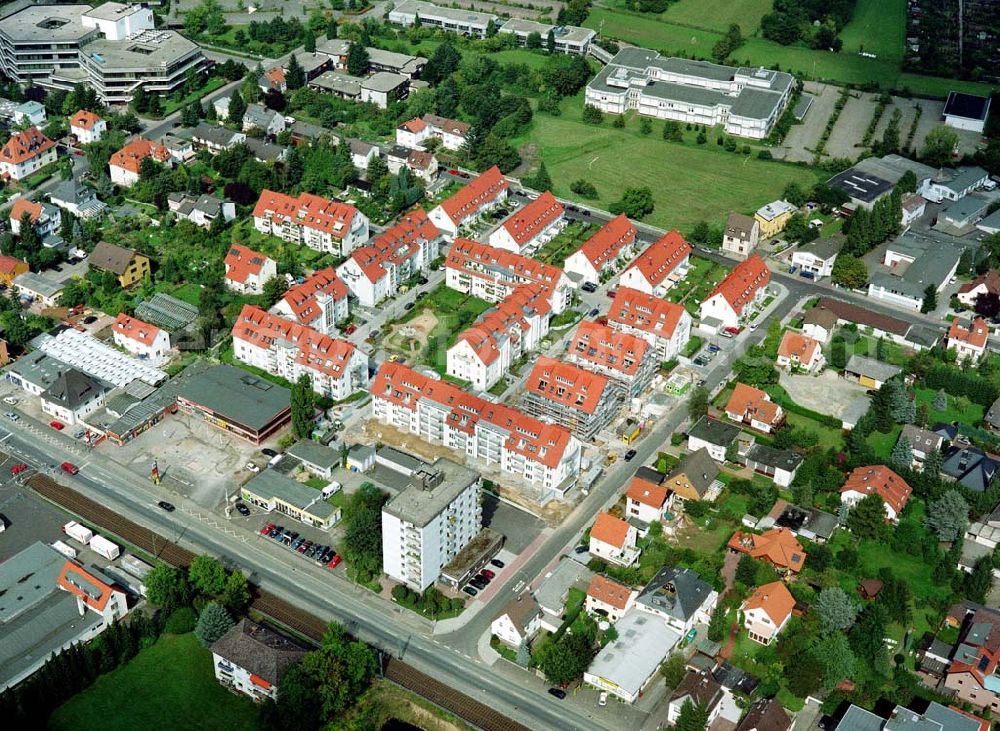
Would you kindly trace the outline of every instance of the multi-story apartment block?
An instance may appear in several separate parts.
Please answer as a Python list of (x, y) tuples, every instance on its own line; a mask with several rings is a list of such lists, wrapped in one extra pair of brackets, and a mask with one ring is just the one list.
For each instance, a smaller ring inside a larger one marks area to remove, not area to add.
[(545, 192), (513, 214), (491, 233), (489, 240), (491, 246), (521, 254), (530, 254), (553, 238), (562, 228), (565, 223), (565, 208), (549, 191)]
[(519, 18), (510, 18), (498, 29), (499, 33), (515, 35), (518, 46), (526, 46), (529, 38), (533, 33), (537, 33), (544, 44), (548, 43), (550, 33), (554, 43), (554, 52), (559, 53), (585, 55), (597, 33), (593, 30), (584, 27), (555, 25)]
[(484, 172), (450, 197), (430, 211), (429, 218), (450, 240), (456, 236), (461, 226), (474, 220), (483, 214), (499, 206), (507, 199), (509, 184), (496, 165)]
[(692, 322), (691, 316), (683, 306), (627, 287), (619, 287), (608, 314), (608, 325), (618, 332), (635, 335), (643, 339), (652, 346), (658, 359), (662, 362), (674, 359), (682, 351), (689, 341)]
[(500, 471), (505, 476), (515, 476), (524, 481), (523, 488), (530, 488), (529, 496), (543, 503), (553, 498), (561, 498), (576, 482), (580, 470), (582, 446), (566, 427), (544, 423), (509, 406), (490, 402), (462, 390), (449, 382), (429, 378), (402, 364), (384, 362), (371, 385), (373, 412), (375, 418), (404, 432), (417, 435), (423, 440), (456, 450), (468, 459)]
[(722, 327), (736, 327), (749, 312), (752, 306), (761, 302), (764, 298), (770, 278), (770, 272), (763, 260), (755, 254), (738, 264), (723, 281), (719, 283), (706, 300), (701, 303), (700, 314), (702, 325), (706, 325), (706, 320), (714, 320), (720, 322)]
[(271, 309), (272, 313), (306, 326), (326, 335), (333, 335), (336, 325), (349, 317), (348, 288), (337, 276), (332, 266), (316, 271), (302, 282), (289, 288), (282, 297)]
[(581, 440), (591, 440), (613, 420), (621, 405), (622, 392), (609, 378), (576, 365), (542, 356), (537, 359), (525, 385), (526, 392), (522, 402), (525, 412), (533, 416), (567, 427)]
[(480, 498), (480, 474), (448, 459), (440, 459), (428, 468), (421, 468), (412, 475), (410, 484), (382, 507), (382, 539), (383, 571), (390, 577), (421, 593), (437, 580), (442, 569), (479, 534), (482, 528), (482, 508)]
[(287, 669), (304, 657), (307, 651), (290, 639), (268, 627), (244, 618), (211, 646), (215, 676), (218, 682), (228, 689), (245, 694), (256, 702), (276, 701), (278, 686)]
[(572, 283), (562, 270), (555, 266), (543, 263), (533, 259), (473, 241), (459, 238), (455, 240), (449, 249), (445, 265), (447, 287), (496, 303), (508, 297), (514, 289), (524, 284), (540, 284), (549, 290), (549, 299), (554, 315), (563, 312), (572, 300), (574, 288)]
[(266, 189), (261, 194), (253, 212), (255, 228), (262, 233), (273, 235), (290, 242), (302, 243), (318, 251), (346, 256), (369, 239), (369, 221), (367, 217), (351, 205), (303, 192), (296, 198)]
[(388, 18), (389, 22), (406, 27), (414, 26), (419, 21), (420, 26), (439, 29), (474, 38), (485, 38), (491, 21), (495, 24), (499, 21), (496, 15), (472, 11), (464, 8), (439, 7), (431, 3), (420, 0), (405, 0), (390, 11)]
[(239, 360), (295, 383), (303, 373), (311, 378), (313, 390), (334, 400), (341, 400), (368, 387), (368, 357), (348, 341), (331, 337), (313, 329), (271, 314), (253, 305), (245, 305), (232, 329), (234, 355)]
[(0, 179), (20, 181), (43, 167), (56, 161), (57, 155), (55, 142), (49, 139), (34, 126), (25, 130), (13, 133), (0, 150)]
[(624, 214), (620, 214), (603, 226), (575, 252), (565, 259), (564, 270), (567, 274), (577, 274), (583, 282), (598, 283), (615, 272), (622, 263), (634, 255), (637, 232), (635, 225)]
[(354, 250), (347, 262), (338, 267), (337, 274), (363, 306), (373, 307), (383, 300), (395, 295), (402, 284), (415, 274), (428, 271), (431, 263), (438, 257), (441, 238), (440, 233), (420, 207), (404, 215), (397, 223), (369, 241), (366, 245)]
[(527, 284), (518, 287), (494, 309), (489, 310), (478, 318), (476, 322), (461, 334), (447, 352), (447, 374), (468, 381), (478, 390), (488, 390), (506, 374), (512, 364), (523, 355), (535, 349), (548, 333), (552, 309), (548, 299), (548, 290), (539, 284)]
[(677, 230), (669, 232), (648, 247), (620, 277), (620, 286), (628, 287), (658, 297), (662, 297), (680, 280), (687, 274), (692, 248)]
[(789, 74), (761, 68), (736, 68), (696, 60), (662, 57), (654, 51), (640, 48), (622, 48), (586, 87), (585, 103), (612, 114), (623, 114), (629, 110), (637, 110), (641, 115), (709, 126), (722, 125), (727, 134), (757, 139), (766, 138), (786, 106), (793, 92), (794, 78)]
[(99, 141), (107, 129), (107, 123), (99, 116), (87, 110), (81, 109), (69, 118), (70, 130), (71, 134), (76, 137), (77, 143), (82, 145)]
[(271, 279), (277, 276), (277, 265), (274, 260), (261, 253), (240, 244), (232, 244), (224, 260), (225, 270), (224, 282), (227, 288), (238, 293), (259, 295), (263, 293), (265, 284)]
[(163, 145), (137, 136), (115, 153), (111, 155), (109, 162), (110, 177), (112, 182), (123, 187), (130, 187), (139, 181), (140, 168), (143, 160), (149, 158), (159, 163), (173, 167), (173, 158), (169, 150)]
[(609, 325), (585, 320), (580, 322), (567, 348), (567, 360), (586, 369), (592, 370), (608, 378), (619, 387), (625, 398), (635, 398), (647, 387), (655, 372), (658, 364), (653, 347), (645, 340), (637, 335), (617, 331)]

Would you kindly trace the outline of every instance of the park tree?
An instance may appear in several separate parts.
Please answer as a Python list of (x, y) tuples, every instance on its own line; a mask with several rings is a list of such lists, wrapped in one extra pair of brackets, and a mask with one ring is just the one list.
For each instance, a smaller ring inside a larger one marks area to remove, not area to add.
[(250, 603), (251, 597), (249, 586), (246, 576), (240, 570), (234, 570), (227, 576), (220, 600), (223, 606), (234, 615), (239, 615), (245, 612)]
[(366, 48), (361, 43), (352, 43), (349, 50), (346, 61), (346, 67), (349, 74), (354, 76), (361, 77), (367, 73), (370, 61), (369, 54)]
[(797, 208), (802, 207), (807, 201), (807, 196), (801, 187), (797, 182), (789, 182), (785, 187), (782, 196), (784, 200), (790, 203)]
[(928, 506), (926, 521), (927, 526), (934, 531), (940, 541), (953, 541), (960, 535), (964, 534), (969, 520), (969, 505), (960, 492), (950, 488)]
[(161, 562), (156, 565), (147, 575), (144, 580), (147, 592), (147, 598), (150, 603), (163, 609), (166, 614), (189, 603), (191, 596), (190, 587), (184, 572), (180, 569)]
[(688, 415), (693, 422), (708, 414), (709, 404), (709, 391), (703, 386), (697, 386), (692, 391), (688, 398)]
[(299, 439), (309, 438), (313, 428), (315, 409), (315, 394), (313, 390), (310, 376), (304, 372), (293, 385), (291, 391), (291, 416), (293, 432)]
[(598, 125), (602, 123), (603, 119), (603, 114), (599, 108), (588, 103), (584, 108), (582, 115), (582, 121), (587, 124)]
[(593, 655), (590, 644), (582, 634), (565, 633), (558, 641), (549, 645), (543, 653), (539, 664), (548, 682), (555, 684), (571, 683), (581, 677), (591, 662)]
[(675, 731), (705, 731), (708, 723), (708, 713), (705, 704), (700, 702), (696, 704), (689, 698), (684, 701), (674, 727)]
[(913, 460), (913, 453), (912, 446), (909, 441), (905, 436), (901, 436), (897, 441), (891, 451), (889, 462), (897, 470), (907, 469), (911, 467)]
[(886, 516), (883, 499), (877, 493), (870, 493), (860, 500), (856, 506), (849, 511), (847, 526), (857, 537), (864, 539), (878, 539), (884, 532)]
[(310, 53), (316, 53), (316, 34), (310, 29), (306, 29), (303, 34), (303, 47), (305, 52)]
[(200, 120), (203, 115), (203, 111), (199, 102), (194, 101), (184, 107), (182, 113), (181, 120), (183, 127), (193, 127), (197, 126)]
[(554, 30), (550, 28), (547, 34), (546, 43), (546, 47), (547, 51), (551, 54), (556, 52), (556, 43), (555, 39)]
[(828, 691), (832, 690), (842, 679), (853, 676), (856, 665), (856, 659), (849, 642), (847, 635), (842, 632), (831, 632), (820, 639), (813, 651), (823, 669), (823, 687)]
[(853, 625), (858, 609), (844, 590), (839, 587), (828, 587), (821, 591), (817, 600), (816, 607), (825, 631), (837, 633), (843, 632)]
[(886, 628), (886, 618), (884, 609), (876, 603), (869, 603), (861, 610), (855, 623), (848, 635), (850, 646), (858, 660), (864, 663), (877, 672), (883, 675), (888, 665), (887, 649), (885, 644)]
[(361, 488), (348, 498), (348, 504), (344, 512), (344, 535), (341, 545), (341, 553), (351, 565), (359, 581), (365, 582), (381, 573), (382, 559), (381, 510), (387, 496), (370, 483), (364, 483)]
[(551, 191), (553, 184), (552, 180), (543, 160), (537, 172), (525, 181), (528, 186), (539, 191)]
[(192, 559), (188, 572), (188, 579), (195, 590), (202, 595), (208, 597), (215, 597), (221, 594), (225, 586), (226, 576), (225, 569), (219, 560), (212, 556), (206, 555), (200, 555)]
[(986, 602), (992, 585), (992, 577), (993, 563), (992, 556), (988, 555), (982, 557), (977, 560), (971, 573), (966, 576), (963, 586), (963, 593), (968, 600), (982, 604)]
[(224, 607), (214, 602), (210, 602), (201, 610), (195, 629), (195, 636), (204, 647), (208, 647), (225, 635), (234, 625), (234, 621)]
[(326, 30), (326, 37), (331, 40), (338, 38), (338, 26), (337, 19), (331, 16), (327, 23)]
[(525, 43), (526, 48), (531, 49), (540, 49), (542, 46), (542, 39), (540, 33), (533, 31), (527, 35)]
[[(727, 611), (725, 606), (720, 602), (713, 611), (711, 616), (707, 634), (708, 639), (714, 642), (720, 642), (724, 639), (728, 629), (727, 622)], [(691, 504), (703, 504), (699, 502)]]
[(922, 155), (924, 161), (934, 167), (941, 167), (949, 164), (958, 141), (957, 133), (953, 129), (941, 123), (929, 131), (925, 139)]
[(447, 40), (437, 47), (425, 66), (421, 74), (421, 78), (433, 87), (448, 77), (457, 70), (462, 58), (460, 53), (451, 42)]
[(680, 685), (687, 673), (686, 664), (686, 660), (683, 653), (677, 652), (671, 654), (665, 662), (661, 665), (660, 672), (664, 679), (665, 685), (668, 691), (671, 691)]
[[(285, 84), (288, 90), (291, 91), (303, 88), (306, 82), (305, 73), (295, 53), (291, 54), (287, 65), (285, 69)], [(359, 45), (353, 43), (351, 47), (351, 52)]]

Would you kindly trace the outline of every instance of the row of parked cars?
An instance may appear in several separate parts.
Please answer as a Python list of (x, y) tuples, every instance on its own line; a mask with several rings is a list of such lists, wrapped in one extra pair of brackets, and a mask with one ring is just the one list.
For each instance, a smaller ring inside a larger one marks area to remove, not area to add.
[[(484, 568), (469, 581), (467, 585), (463, 587), (462, 591), (470, 596), (476, 596), (480, 590), (484, 590), (495, 577), (496, 575), (494, 571)], [(505, 567), (504, 562), (498, 559), (493, 559), (490, 563), (499, 570)]]
[(327, 545), (318, 544), (306, 539), (297, 532), (269, 522), (260, 530), (261, 534), (283, 544), (304, 557), (312, 560), (321, 565), (325, 564), (331, 569), (336, 567), (342, 560), (341, 556), (331, 547)]

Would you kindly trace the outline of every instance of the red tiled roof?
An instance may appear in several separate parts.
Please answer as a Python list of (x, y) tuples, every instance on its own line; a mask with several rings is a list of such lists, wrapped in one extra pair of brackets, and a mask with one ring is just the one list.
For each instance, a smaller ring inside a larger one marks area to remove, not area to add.
[(802, 546), (788, 528), (776, 528), (759, 535), (738, 531), (734, 533), (727, 545), (732, 550), (749, 555), (754, 558), (764, 558), (774, 565), (797, 573), (801, 570), (806, 558)]
[(905, 508), (913, 489), (894, 471), (883, 465), (860, 466), (853, 470), (841, 489), (841, 493), (852, 491), (867, 495), (873, 493), (878, 494), (886, 504), (893, 508), (897, 516)]
[(15, 272), (19, 265), (27, 266), (27, 263), (12, 256), (0, 254), (0, 273), (7, 274), (11, 274)]
[(331, 296), (334, 301), (339, 301), (348, 297), (349, 290), (346, 284), (336, 276), (336, 271), (332, 267), (328, 267), (315, 272), (301, 283), (289, 288), (281, 298), (292, 311), (295, 318), (301, 324), (308, 325), (319, 316), (320, 312), (316, 300), (317, 295), (321, 293)]
[(226, 271), (225, 278), (231, 281), (239, 283), (245, 283), (250, 275), (259, 275), (268, 258), (264, 254), (250, 249), (240, 244), (233, 244), (224, 260)]
[(431, 222), (422, 208), (418, 207), (405, 215), (394, 225), (372, 239), (365, 245), (353, 251), (351, 257), (372, 284), (388, 274), (387, 265), (397, 266), (415, 256), (419, 251), (422, 243), (426, 243), (438, 237), (441, 233)]
[(548, 400), (587, 414), (593, 414), (606, 393), (609, 378), (584, 369), (571, 363), (561, 361), (545, 356), (539, 356), (525, 384), (526, 390)]
[(989, 328), (985, 320), (980, 317), (976, 317), (971, 324), (967, 326), (960, 324), (959, 318), (955, 317), (952, 322), (948, 332), (947, 338), (950, 344), (954, 341), (963, 342), (976, 349), (982, 350), (986, 345), (989, 334)]
[(656, 509), (661, 510), (666, 503), (669, 492), (667, 488), (648, 481), (638, 477), (633, 477), (629, 483), (628, 489), (626, 495), (630, 500)]
[(624, 548), (630, 527), (627, 522), (606, 512), (600, 512), (597, 517), (590, 533), (591, 539), (600, 541), (619, 548)]
[(671, 338), (685, 310), (683, 306), (639, 291), (628, 287), (619, 287), (608, 314), (608, 323), (616, 323), (633, 327), (666, 339)]
[(599, 574), (593, 577), (586, 592), (588, 596), (623, 611), (627, 607), (633, 591), (628, 587)]
[(138, 342), (148, 347), (152, 346), (160, 332), (160, 328), (129, 316), (122, 312), (117, 318), (113, 326), (114, 332), (118, 333), (127, 338)]
[(75, 127), (89, 130), (93, 129), (94, 125), (103, 119), (101, 117), (87, 110), (81, 109), (72, 116), (69, 121), (71, 127)]
[(636, 240), (637, 228), (624, 214), (620, 214), (604, 225), (580, 247), (579, 252), (583, 254), (598, 273), (606, 263), (615, 259), (622, 249), (633, 244)]
[(480, 420), (505, 430), (508, 434), (504, 446), (508, 450), (553, 469), (558, 465), (571, 439), (571, 431), (561, 426), (542, 422), (506, 405), (489, 402), (465, 391), (447, 381), (430, 379), (405, 365), (386, 361), (380, 367), (369, 390), (374, 396), (415, 411), (419, 399), (425, 398), (449, 410), (446, 421), (449, 427), (471, 434)]
[(536, 199), (532, 201), (513, 214), (502, 224), (502, 228), (507, 232), (519, 247), (523, 247), (544, 231), (564, 214), (565, 208), (549, 191), (545, 191)]
[(441, 130), (446, 133), (461, 137), (465, 137), (471, 128), (470, 124), (456, 120), (429, 114), (425, 114), (421, 120), (428, 125)]
[(504, 337), (519, 338), (522, 331), (528, 330), (530, 326), (526, 318), (530, 315), (544, 316), (550, 313), (551, 307), (547, 299), (548, 289), (535, 283), (517, 286), (496, 308), (488, 310), (471, 326), (458, 337), (458, 341), (466, 341), (484, 365), (488, 365), (500, 357), (500, 340)]
[(493, 281), (498, 279), (512, 286), (519, 284), (535, 282), (554, 288), (564, 274), (560, 268), (522, 255), (466, 239), (457, 237), (449, 249), (445, 267), (461, 271), (475, 277)]
[(742, 383), (737, 383), (726, 407), (727, 415), (737, 415), (738, 420), (748, 420), (753, 419), (774, 427), (780, 420), (780, 407), (770, 400), (769, 396), (764, 391)]
[(627, 376), (635, 375), (650, 346), (644, 339), (631, 334), (619, 332), (609, 326), (584, 319), (579, 325), (568, 347), (567, 352), (578, 358), (618, 372)]
[(19, 165), (40, 155), (55, 146), (55, 142), (48, 138), (34, 126), (13, 134), (0, 150), (0, 162), (4, 162)]
[(987, 292), (994, 293), (1000, 293), (1000, 276), (995, 269), (991, 269), (971, 281), (962, 285), (958, 290), (958, 294), (964, 294), (972, 291), (980, 286), (984, 286)]
[(716, 286), (707, 299), (719, 294), (723, 296), (737, 314), (741, 315), (746, 304), (752, 301), (757, 291), (762, 287), (766, 286), (770, 280), (770, 272), (763, 260), (758, 255), (754, 254), (735, 266), (728, 276)]
[(277, 83), (280, 85), (285, 84), (286, 79), (284, 69), (279, 66), (271, 69), (265, 73), (266, 78), (273, 84)]
[(138, 175), (142, 160), (149, 157), (159, 162), (164, 163), (170, 160), (171, 156), (168, 149), (158, 143), (140, 137), (136, 137), (112, 155), (109, 162), (110, 166), (122, 168)]
[(10, 220), (19, 222), (26, 212), (28, 213), (32, 224), (36, 223), (43, 211), (43, 207), (40, 203), (32, 201), (22, 197), (17, 199), (12, 206), (9, 215)]
[(418, 133), (427, 127), (426, 123), (421, 118), (413, 118), (401, 124), (399, 129), (403, 129), (412, 133)]
[(778, 355), (787, 358), (797, 357), (800, 362), (805, 363), (811, 362), (817, 350), (820, 346), (820, 343), (814, 339), (790, 330), (785, 332), (779, 346)]
[(501, 193), (509, 188), (509, 184), (502, 174), (497, 166), (493, 166), (440, 204), (444, 212), (456, 225), (468, 218), (476, 215), (483, 206), (497, 198)]
[(303, 193), (297, 198), (266, 189), (261, 194), (253, 212), (253, 217), (267, 219), (277, 223), (289, 222), (328, 234), (335, 239), (341, 239), (350, 231), (352, 219), (357, 212), (355, 206), (307, 193)]
[(407, 164), (411, 169), (426, 170), (437, 164), (433, 153), (421, 150), (410, 150), (407, 159)]
[(745, 602), (745, 610), (762, 609), (772, 621), (776, 627), (780, 626), (791, 614), (796, 601), (783, 581), (775, 581), (770, 583), (757, 587), (751, 596)]
[(637, 269), (650, 284), (654, 288), (664, 281), (684, 260), (691, 253), (692, 248), (677, 230), (672, 230), (650, 245), (636, 260), (628, 269)]
[(91, 574), (81, 566), (67, 559), (57, 578), (57, 585), (80, 599), (89, 607), (98, 612), (103, 612), (113, 594), (113, 588)]

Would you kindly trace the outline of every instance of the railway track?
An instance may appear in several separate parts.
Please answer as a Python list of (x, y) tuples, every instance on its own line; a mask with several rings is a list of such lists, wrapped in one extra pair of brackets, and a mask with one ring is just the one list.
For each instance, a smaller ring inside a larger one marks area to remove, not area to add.
[[(119, 515), (112, 510), (43, 474), (35, 474), (25, 483), (43, 497), (57, 504), (86, 521), (109, 531), (127, 542), (169, 564), (180, 567), (188, 567), (195, 555), (170, 540)], [(386, 679), (421, 696), (473, 725), (486, 731), (530, 731), (526, 727), (488, 706), (419, 671), (401, 660), (384, 654), (383, 673)], [(328, 623), (318, 617), (289, 603), (273, 594), (255, 587), (251, 609), (318, 643), (322, 640)]]

